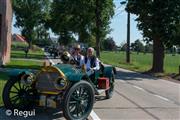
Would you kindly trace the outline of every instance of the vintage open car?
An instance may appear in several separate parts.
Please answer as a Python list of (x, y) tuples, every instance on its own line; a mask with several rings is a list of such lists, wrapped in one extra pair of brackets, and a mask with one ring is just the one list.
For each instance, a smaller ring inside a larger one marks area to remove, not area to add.
[(82, 69), (78, 69), (70, 64), (57, 64), (55, 65), (44, 66), (40, 71), (37, 71), (17, 69), (10, 72), (10, 78), (7, 82), (4, 88), (3, 93), (3, 98), (4, 104), (7, 109), (15, 109), (13, 108), (22, 109), (32, 109), (33, 107), (44, 106), (42, 107), (62, 108), (63, 113), (66, 119), (71, 120), (81, 120), (86, 119), (89, 115), (93, 107), (95, 100), (95, 95), (99, 95), (103, 90), (107, 98), (111, 98), (113, 93), (114, 85), (114, 72), (112, 66), (105, 66), (100, 70), (95, 72), (94, 76), (89, 77)]

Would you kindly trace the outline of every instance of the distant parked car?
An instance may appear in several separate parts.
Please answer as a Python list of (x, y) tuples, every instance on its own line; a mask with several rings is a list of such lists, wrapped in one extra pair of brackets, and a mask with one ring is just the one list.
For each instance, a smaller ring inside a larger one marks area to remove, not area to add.
[(47, 52), (48, 52), (49, 48), (50, 47), (45, 46), (47, 47), (44, 47), (44, 51)]

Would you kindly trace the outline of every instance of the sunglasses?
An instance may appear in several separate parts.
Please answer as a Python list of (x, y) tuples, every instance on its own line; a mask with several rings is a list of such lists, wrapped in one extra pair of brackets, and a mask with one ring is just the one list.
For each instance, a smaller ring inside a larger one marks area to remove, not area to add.
[(79, 48), (75, 48), (75, 50), (81, 50)]

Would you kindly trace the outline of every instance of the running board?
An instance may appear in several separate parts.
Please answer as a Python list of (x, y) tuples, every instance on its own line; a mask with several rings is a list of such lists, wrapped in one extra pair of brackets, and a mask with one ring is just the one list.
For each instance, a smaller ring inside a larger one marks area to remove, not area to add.
[(104, 93), (105, 93), (106, 89), (96, 89), (95, 92), (96, 95), (100, 95)]

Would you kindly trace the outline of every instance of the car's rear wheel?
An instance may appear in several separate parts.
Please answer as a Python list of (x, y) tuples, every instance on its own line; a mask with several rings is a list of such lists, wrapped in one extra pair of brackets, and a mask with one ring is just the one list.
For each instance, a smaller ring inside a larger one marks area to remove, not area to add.
[(37, 95), (37, 91), (30, 86), (26, 86), (20, 82), (20, 80), (16, 78), (10, 78), (5, 85), (4, 89), (3, 90), (3, 100), (4, 104), (7, 109), (32, 109), (35, 105), (35, 100), (37, 96), (35, 95)]
[(70, 87), (66, 94), (65, 93), (63, 112), (66, 119), (71, 120), (82, 120), (86, 119), (89, 115), (93, 107), (94, 101), (94, 91), (92, 86), (89, 82), (81, 80)]

